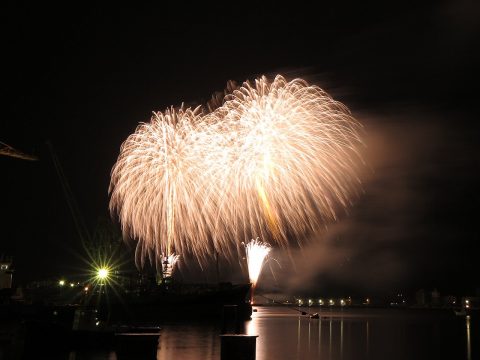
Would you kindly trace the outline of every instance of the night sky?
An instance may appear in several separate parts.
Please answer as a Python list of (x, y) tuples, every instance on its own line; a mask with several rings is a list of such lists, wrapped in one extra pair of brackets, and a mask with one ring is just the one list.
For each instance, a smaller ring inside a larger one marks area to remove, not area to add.
[(2, 113), (0, 125), (0, 140), (23, 152), (36, 155), (41, 160), (32, 162), (0, 156), (1, 190), (1, 210), (0, 253), (14, 256), (17, 284), (73, 272), (82, 267), (80, 242), (46, 143), (52, 143), (84, 220), (92, 232), (101, 219), (109, 219), (108, 204), (109, 175), (122, 143), (141, 121), (148, 121), (152, 113), (172, 105), (204, 103), (214, 91), (222, 91), (229, 79), (239, 82), (261, 75), (284, 74), (287, 78), (302, 77), (328, 91), (336, 99), (344, 102), (365, 127), (365, 157), (367, 164), (363, 179), (363, 192), (349, 211), (301, 250), (293, 249), (294, 267), (280, 251), (275, 253), (283, 268), (272, 266), (278, 275), (274, 278), (266, 271), (264, 287), (286, 291), (311, 288), (326, 291), (388, 291), (438, 288), (442, 292), (474, 292), (480, 283), (475, 273), (478, 254), (474, 249), (479, 237), (479, 123), (478, 119), (479, 7), (474, 1), (462, 0), (419, 5), (402, 1), (373, 6), (360, 2), (331, 2), (309, 6), (294, 2), (286, 6), (227, 2), (217, 5), (135, 8), (103, 5), (65, 8), (52, 5), (3, 5), (1, 18), (2, 55)]

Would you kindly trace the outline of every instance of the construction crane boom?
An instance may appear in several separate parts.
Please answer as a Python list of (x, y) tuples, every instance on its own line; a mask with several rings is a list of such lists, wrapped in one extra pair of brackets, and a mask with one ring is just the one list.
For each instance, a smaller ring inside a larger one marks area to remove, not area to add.
[(29, 155), (21, 152), (15, 149), (9, 145), (4, 143), (0, 141), (0, 155), (3, 155), (26, 160), (35, 161), (39, 159), (33, 155)]
[(77, 230), (79, 237), (83, 244), (91, 241), (91, 237), (87, 227), (82, 216), (79, 208), (66, 176), (64, 172), (60, 162), (51, 142), (47, 141), (47, 145), (50, 151), (53, 163), (61, 184), (63, 192), (69, 208)]

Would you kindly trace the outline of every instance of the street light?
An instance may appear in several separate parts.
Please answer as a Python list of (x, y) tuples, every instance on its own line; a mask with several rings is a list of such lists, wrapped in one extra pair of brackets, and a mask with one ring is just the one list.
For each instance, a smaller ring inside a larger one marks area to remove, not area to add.
[(104, 267), (97, 269), (97, 274), (96, 276), (98, 280), (106, 280), (109, 276), (109, 272), (110, 272), (108, 268)]

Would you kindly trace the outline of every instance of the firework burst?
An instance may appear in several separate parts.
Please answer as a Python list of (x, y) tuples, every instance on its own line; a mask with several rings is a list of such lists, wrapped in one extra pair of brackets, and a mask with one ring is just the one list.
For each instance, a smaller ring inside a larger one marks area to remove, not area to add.
[(249, 279), (252, 284), (252, 288), (256, 287), (256, 285), (266, 259), (271, 250), (271, 246), (269, 244), (262, 242), (257, 238), (245, 244), (245, 249), (248, 268)]
[(201, 108), (173, 109), (155, 113), (149, 123), (140, 124), (122, 145), (119, 157), (112, 170), (110, 210), (118, 214), (124, 233), (139, 240), (137, 251), (141, 260), (148, 254), (160, 259), (173, 253), (192, 253), (201, 261), (209, 258), (214, 250), (229, 257), (236, 254), (231, 249), (239, 249), (239, 244), (257, 234), (275, 244), (286, 247), (291, 239), (299, 241), (307, 234), (320, 228), (326, 220), (336, 219), (338, 209), (347, 208), (359, 185), (357, 174), (361, 161), (358, 149), (361, 143), (359, 135), (360, 126), (344, 105), (332, 99), (325, 91), (298, 78), (289, 82), (279, 75), (271, 83), (264, 77), (238, 87), (230, 86), (229, 93), (221, 98), (217, 95), (206, 110)]
[(178, 261), (180, 256), (173, 253), (168, 256), (162, 256), (162, 276), (165, 278), (171, 277), (175, 268), (176, 264)]

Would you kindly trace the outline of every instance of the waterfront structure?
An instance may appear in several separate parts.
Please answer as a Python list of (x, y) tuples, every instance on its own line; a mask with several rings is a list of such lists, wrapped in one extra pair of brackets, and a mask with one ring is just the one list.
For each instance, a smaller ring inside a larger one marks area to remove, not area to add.
[(1, 256), (0, 259), (0, 289), (8, 289), (12, 288), (13, 272), (13, 270), (12, 265), (13, 261), (11, 257), (7, 257)]

